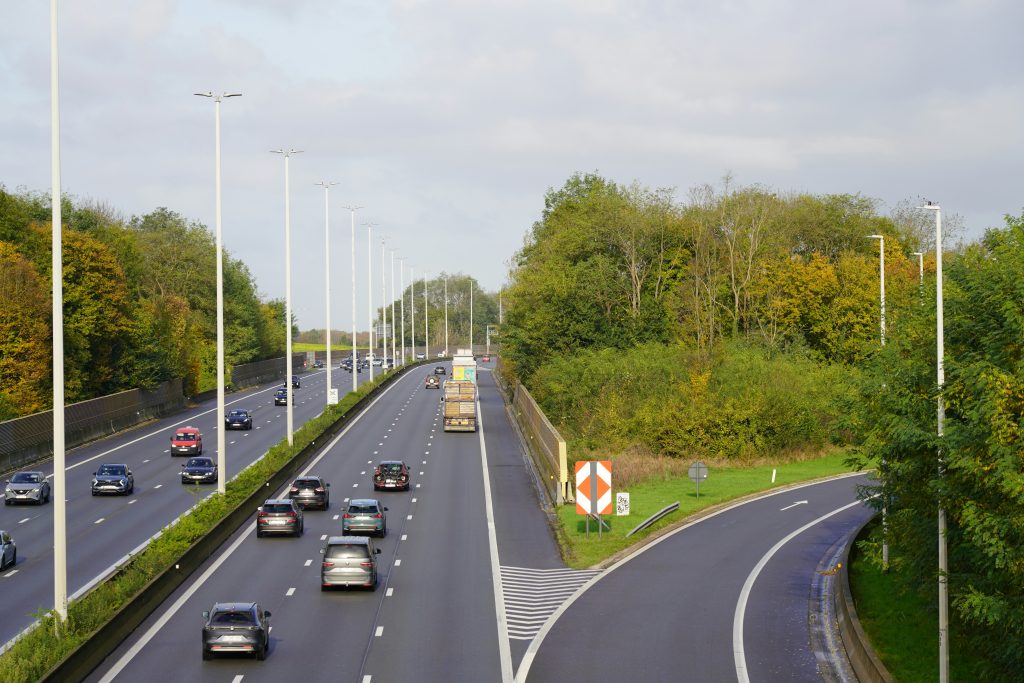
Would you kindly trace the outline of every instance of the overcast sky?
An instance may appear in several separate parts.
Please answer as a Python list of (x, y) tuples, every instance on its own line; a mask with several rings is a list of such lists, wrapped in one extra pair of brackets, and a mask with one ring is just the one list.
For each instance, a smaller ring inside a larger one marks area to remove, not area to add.
[[(542, 210), (544, 193), (578, 171), (595, 171), (617, 182), (677, 188), (681, 200), (689, 188), (734, 173), (736, 183), (815, 193), (862, 193), (890, 205), (920, 195), (963, 217), (968, 239), (1022, 211), (1024, 92), (1024, 4), (1012, 0), (805, 2), (791, 1), (487, 0), (59, 0), (63, 189), (79, 198), (105, 202), (131, 216), (164, 206), (213, 227), (213, 102), (191, 95), (199, 91), (244, 93), (222, 103), (223, 221), (226, 248), (249, 265), (264, 296), (284, 296), (284, 162), (270, 148), (304, 149), (291, 160), (292, 302), (302, 328), (323, 327), (324, 199), (318, 180), (339, 182), (331, 191), (332, 325), (343, 330), (351, 325), (350, 204), (364, 205), (357, 216), (358, 326), (366, 327), (366, 222), (374, 222), (374, 300), (379, 303), (380, 236), (384, 234), (420, 277), (445, 271), (469, 273), (491, 292), (503, 284), (510, 258)], [(0, 184), (49, 192), (49, 4), (40, 0), (4, 0), (0, 5)]]

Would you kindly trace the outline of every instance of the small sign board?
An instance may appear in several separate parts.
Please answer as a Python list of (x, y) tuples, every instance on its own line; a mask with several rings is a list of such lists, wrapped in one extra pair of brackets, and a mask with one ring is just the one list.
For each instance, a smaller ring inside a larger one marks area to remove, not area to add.
[(627, 492), (616, 492), (616, 516), (630, 516), (630, 494)]
[(696, 485), (696, 491), (697, 497), (699, 500), (699, 488), (701, 482), (707, 479), (709, 470), (706, 464), (701, 461), (698, 461), (691, 464), (688, 471), (688, 476)]
[(337, 388), (331, 388), (328, 393), (328, 405), (334, 405), (338, 404), (339, 400), (339, 392)]

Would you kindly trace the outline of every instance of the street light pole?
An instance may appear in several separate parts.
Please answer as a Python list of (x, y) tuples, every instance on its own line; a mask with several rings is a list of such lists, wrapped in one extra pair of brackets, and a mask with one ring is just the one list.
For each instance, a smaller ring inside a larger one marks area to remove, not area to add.
[(324, 187), (325, 215), (325, 325), (326, 347), (326, 403), (330, 404), (332, 385), (332, 343), (330, 311), (330, 263), (329, 232), (329, 205), (328, 196), (330, 186), (337, 185), (337, 182), (321, 181), (315, 185)]
[(386, 240), (382, 237), (381, 244), (381, 273), (382, 295), (382, 330), (383, 332), (381, 354), (382, 352), (382, 374), (386, 373), (387, 369), (387, 322), (388, 318), (387, 314), (388, 310), (387, 299), (386, 272), (385, 261), (385, 244)]
[(54, 607), (59, 622), (66, 622), (68, 602), (67, 595), (66, 481), (64, 385), (63, 285), (62, 242), (62, 220), (60, 158), (59, 89), (57, 12), (57, 0), (50, 0), (50, 40), (51, 134), (51, 234), (52, 332), (52, 379), (54, 478), (53, 492), (54, 512)]
[(241, 93), (226, 93), (214, 96), (212, 92), (193, 94), (213, 99), (215, 106), (215, 239), (216, 261), (216, 312), (217, 342), (216, 346), (217, 366), (217, 443), (218, 469), (218, 493), (226, 493), (226, 449), (224, 424), (225, 420), (225, 382), (223, 317), (224, 313), (223, 290), (223, 250), (222, 227), (221, 164), (220, 102), (224, 98), (241, 96)]
[[(394, 272), (395, 250), (391, 248), (390, 252), (391, 256), (391, 266), (390, 270), (391, 278), (391, 315), (392, 325), (396, 322), (395, 299), (395, 281)], [(391, 342), (392, 360), (393, 366), (396, 370), (398, 366), (397, 358), (396, 339), (396, 333), (392, 328)]]
[(368, 256), (367, 260), (368, 280), (368, 328), (369, 332), (368, 347), (369, 381), (373, 381), (374, 375), (372, 359), (375, 349), (374, 341), (375, 337), (373, 329), (372, 283), (372, 229), (373, 223), (366, 223), (368, 242), (367, 252)]
[(445, 340), (444, 353), (446, 357), (449, 353), (448, 316), (448, 278), (446, 274), (445, 278), (444, 291), (445, 313), (445, 329), (444, 336)]
[(410, 298), (411, 316), (410, 331), (411, 339), (410, 343), (413, 360), (414, 362), (416, 358), (415, 347), (416, 349), (415, 340), (415, 287), (414, 268), (410, 265)]
[[(940, 497), (938, 509), (938, 556), (939, 648), (939, 683), (948, 683), (949, 679), (948, 589), (948, 565), (946, 531), (947, 524), (943, 502)], [(944, 332), (941, 207), (929, 203), (919, 209), (935, 211), (936, 251), (936, 328), (937, 350), (937, 383), (938, 387), (937, 410), (937, 434), (941, 442), (944, 431), (944, 421), (945, 415), (943, 395), (944, 379)], [(945, 472), (940, 444), (938, 456), (938, 466), (940, 478)]]
[(424, 305), (425, 337), (425, 358), (430, 359), (429, 338), (429, 319), (427, 281), (425, 275), (423, 279)]
[[(401, 343), (402, 356), (400, 365), (404, 366), (406, 359), (406, 354), (404, 318), (404, 301), (405, 297), (404, 278), (404, 270), (406, 257), (398, 257), (399, 265), (400, 306)], [(399, 365), (396, 358), (396, 367)]]
[[(285, 380), (287, 396), (286, 414), (287, 418), (287, 438), (289, 446), (293, 444), (293, 409), (294, 395), (292, 381), (292, 332), (290, 260), (290, 201), (289, 178), (289, 162), (291, 154), (300, 154), (303, 150), (291, 150), (278, 149), (270, 152), (283, 155), (285, 163), (285, 241), (286, 315), (286, 376)], [(222, 427), (218, 432), (221, 436), (224, 431)]]
[[(867, 237), (871, 239), (878, 239), (880, 246), (880, 345), (884, 348), (886, 341), (885, 292), (884, 261), (884, 235), (874, 234)], [(882, 512), (882, 570), (887, 572), (889, 565), (889, 552), (887, 518), (887, 504), (883, 499)], [(883, 457), (881, 472), (884, 487), (886, 464)]]
[(355, 211), (364, 207), (355, 205), (343, 207), (350, 210), (351, 220), (351, 277), (352, 299), (352, 348), (351, 355), (352, 367), (351, 371), (352, 377), (352, 392), (356, 391), (358, 387), (357, 375), (358, 371), (356, 348), (357, 328), (356, 317), (356, 277), (355, 240)]
[(472, 278), (469, 279), (470, 289), (469, 305), (470, 321), (470, 332), (469, 336), (470, 356), (474, 355), (473, 346), (473, 298), (474, 282)]

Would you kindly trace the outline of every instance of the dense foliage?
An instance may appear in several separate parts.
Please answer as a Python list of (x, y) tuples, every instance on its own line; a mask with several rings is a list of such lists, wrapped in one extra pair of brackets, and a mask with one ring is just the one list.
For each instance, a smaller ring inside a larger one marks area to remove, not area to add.
[[(124, 221), (107, 207), (77, 203), (64, 198), (62, 235), (66, 401), (73, 402), (132, 388), (152, 386), (166, 379), (183, 378), (186, 394), (215, 386), (215, 245), (208, 229), (164, 208)], [(0, 420), (48, 409), (51, 403), (51, 238), (49, 197), (32, 193), (10, 193), (0, 186), (0, 302), (0, 415)], [(225, 340), (227, 365), (242, 363), (280, 354), (284, 346), (283, 307), (277, 302), (262, 302), (250, 272), (241, 261), (224, 256)]]

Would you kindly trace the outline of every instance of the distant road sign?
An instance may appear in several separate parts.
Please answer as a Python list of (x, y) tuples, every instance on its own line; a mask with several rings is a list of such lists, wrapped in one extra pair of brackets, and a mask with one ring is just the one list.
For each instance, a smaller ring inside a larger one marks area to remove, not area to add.
[(701, 482), (707, 479), (708, 475), (708, 468), (706, 464), (701, 461), (696, 462), (691, 464), (688, 471), (688, 476), (696, 485), (696, 496), (699, 500), (699, 488)]
[(576, 489), (576, 503), (577, 513), (583, 515), (593, 514), (598, 515), (611, 514), (613, 510), (612, 487), (612, 461), (584, 461), (575, 463)]

